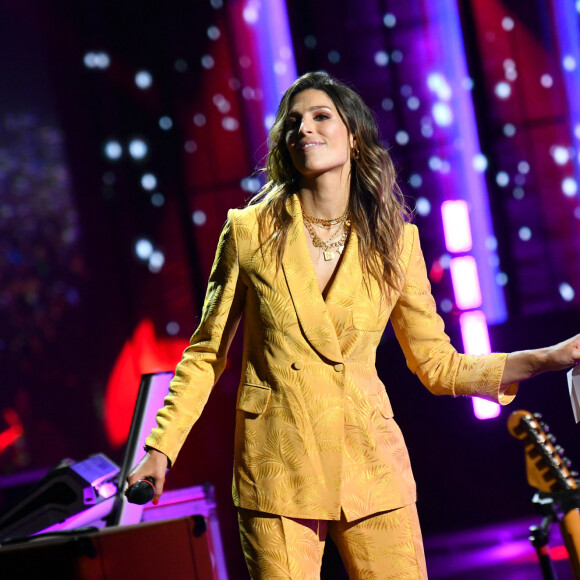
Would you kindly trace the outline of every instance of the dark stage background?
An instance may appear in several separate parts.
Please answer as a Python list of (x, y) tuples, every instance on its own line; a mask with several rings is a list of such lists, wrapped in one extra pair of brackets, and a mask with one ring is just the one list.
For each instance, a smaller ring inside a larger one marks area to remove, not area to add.
[[(80, 460), (97, 451), (120, 460), (141, 373), (173, 369), (198, 320), (215, 245), (228, 208), (241, 206), (258, 189), (268, 118), (286, 80), (310, 70), (324, 69), (355, 86), (375, 112), (385, 141), (398, 164), (402, 186), (416, 215), (434, 294), (454, 344), (461, 350), (462, 339), (439, 207), (443, 201), (468, 195), (472, 181), (487, 195), (483, 210), (470, 215), (474, 227), (488, 219), (494, 235), (484, 239), (490, 253), (478, 267), (492, 271), (490, 281), (503, 307), (486, 306), (492, 349), (502, 351), (539, 347), (564, 339), (580, 330), (580, 236), (577, 185), (580, 117), (574, 91), (578, 84), (578, 8), (573, 1), (527, 0), (390, 1), (386, 0), (250, 1), (195, 0), (144, 4), (139, 2), (3, 0), (0, 24), (0, 462), (0, 508), (8, 506), (32, 482), (64, 456)], [(433, 398), (410, 373), (389, 329), (376, 358), (408, 444), (419, 489), (419, 510), (425, 535), (531, 515), (532, 489), (526, 485), (521, 444), (510, 437), (504, 424), (512, 408), (541, 411), (573, 461), (580, 462), (580, 443), (568, 396), (565, 373), (537, 377), (524, 384), (515, 403), (494, 420), (476, 420), (470, 400)], [(240, 331), (230, 351), (228, 367), (166, 482), (170, 489), (210, 480), (215, 486), (231, 578), (245, 578), (230, 493), (234, 411), (241, 356)], [(263, 49), (269, 26), (259, 20), (268, 9), (273, 20), (288, 16), (291, 46)], [(455, 9), (466, 75), (456, 80), (463, 89), (459, 99), (452, 77), (459, 74), (449, 38), (439, 32), (451, 21)], [(478, 178), (459, 176), (468, 123), (474, 123), (478, 152), (472, 162)], [(572, 8), (563, 21), (562, 6)]]

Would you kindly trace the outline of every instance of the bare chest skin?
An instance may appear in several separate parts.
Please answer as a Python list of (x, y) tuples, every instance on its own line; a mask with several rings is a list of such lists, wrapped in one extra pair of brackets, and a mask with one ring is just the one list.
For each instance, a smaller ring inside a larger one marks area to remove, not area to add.
[(319, 288), (324, 299), (325, 298), (331, 286), (342, 257), (338, 250), (334, 249), (334, 259), (327, 261), (324, 258), (322, 249), (313, 245), (313, 241), (305, 227), (304, 229), (310, 255), (315, 272)]

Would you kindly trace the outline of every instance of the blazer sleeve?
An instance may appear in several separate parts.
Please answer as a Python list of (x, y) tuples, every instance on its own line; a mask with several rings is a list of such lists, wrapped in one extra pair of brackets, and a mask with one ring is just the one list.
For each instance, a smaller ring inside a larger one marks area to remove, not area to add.
[(245, 287), (239, 275), (239, 263), (234, 218), (234, 210), (229, 210), (226, 223), (220, 237), (206, 292), (200, 323), (176, 368), (175, 375), (169, 386), (169, 393), (164, 402), (164, 407), (157, 412), (157, 427), (153, 429), (145, 444), (147, 448), (154, 448), (164, 453), (169, 459), (173, 463), (191, 428), (200, 415), (214, 386), (225, 368), (227, 352), (239, 323), (243, 310), (245, 298)]
[(457, 353), (445, 331), (443, 321), (436, 311), (436, 304), (433, 298), (416, 226), (408, 224), (405, 229), (405, 240), (403, 246), (403, 261), (408, 260), (403, 291), (393, 309), (391, 318), (395, 333), (405, 355), (408, 367), (432, 393), (438, 394), (478, 396), (505, 405), (513, 400), (519, 386), (515, 383), (502, 390), (500, 385), (507, 354), (503, 353), (476, 356)]

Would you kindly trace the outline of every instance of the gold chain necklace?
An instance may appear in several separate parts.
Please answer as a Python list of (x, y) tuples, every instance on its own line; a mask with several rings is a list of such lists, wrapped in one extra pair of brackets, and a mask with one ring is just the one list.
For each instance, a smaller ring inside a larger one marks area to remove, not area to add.
[(312, 238), (314, 247), (321, 247), (324, 252), (324, 257), (326, 261), (332, 260), (334, 257), (332, 250), (334, 248), (338, 248), (340, 253), (348, 236), (348, 231), (344, 230), (341, 235), (339, 239), (333, 242), (325, 241), (320, 238), (316, 234), (313, 230), (311, 225), (307, 223), (307, 228)]
[[(334, 259), (334, 254), (333, 249), (337, 248), (340, 254), (341, 253), (349, 233), (349, 228), (351, 224), (348, 218), (348, 209), (338, 218), (329, 219), (317, 218), (309, 214), (302, 209), (305, 226), (311, 237), (313, 245), (322, 249), (325, 262)], [(328, 229), (334, 225), (339, 226), (336, 231), (329, 239), (325, 241), (320, 238), (315, 231), (313, 221), (319, 225)], [(335, 241), (333, 241), (338, 234), (342, 230), (339, 238)]]
[(333, 226), (338, 225), (344, 223), (348, 221), (347, 226), (350, 226), (350, 221), (346, 220), (349, 212), (348, 206), (342, 215), (336, 218), (328, 219), (323, 218), (319, 218), (310, 214), (306, 211), (302, 205), (301, 206), (303, 217), (311, 223), (319, 225), (324, 228), (329, 229)]

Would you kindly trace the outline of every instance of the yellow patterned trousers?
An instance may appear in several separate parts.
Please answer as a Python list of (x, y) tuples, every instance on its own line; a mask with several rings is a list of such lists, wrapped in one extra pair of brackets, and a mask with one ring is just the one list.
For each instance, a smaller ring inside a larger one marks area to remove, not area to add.
[(252, 580), (290, 579), (295, 580), (319, 580), (325, 541), (327, 534), (331, 536), (338, 549), (351, 580), (427, 580), (427, 575), (422, 541), (416, 506), (413, 504), (405, 507), (380, 513), (351, 522), (345, 520), (333, 521), (290, 518), (239, 508), (238, 516), (243, 550)]

